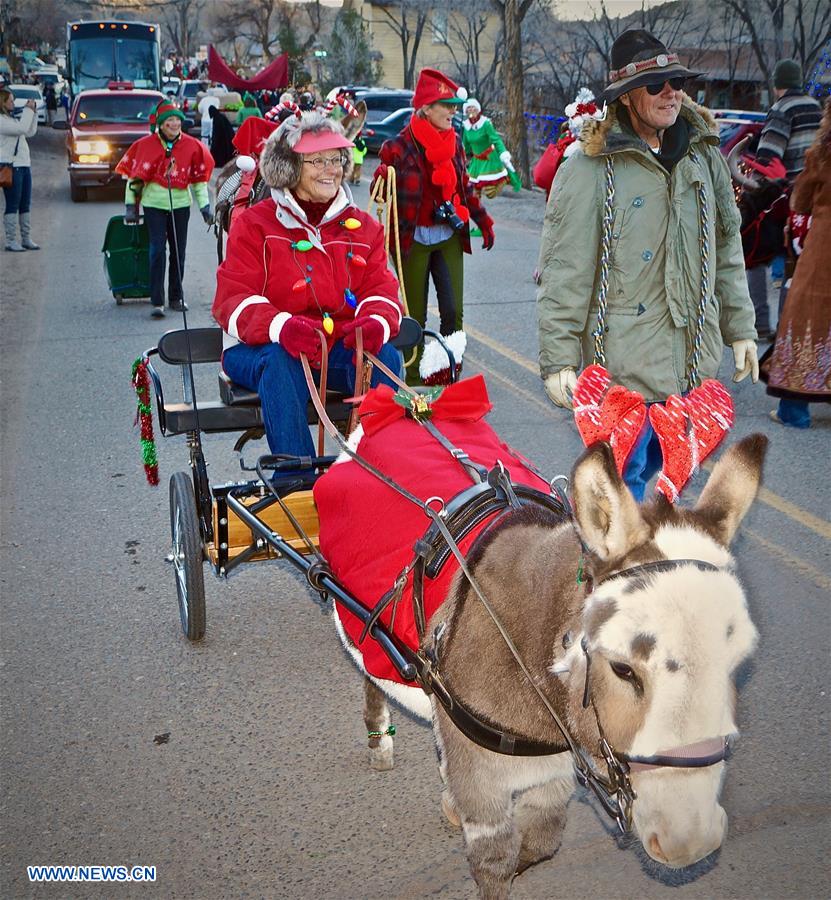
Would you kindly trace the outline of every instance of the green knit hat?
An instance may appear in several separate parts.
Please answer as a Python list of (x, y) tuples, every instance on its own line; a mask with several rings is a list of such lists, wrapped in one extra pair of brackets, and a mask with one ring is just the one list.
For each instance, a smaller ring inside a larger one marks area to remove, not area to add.
[(172, 116), (176, 116), (184, 122), (186, 117), (183, 112), (168, 100), (165, 100), (160, 102), (154, 111), (151, 115), (149, 120), (151, 128), (151, 133), (155, 132), (157, 128), (161, 126), (164, 121)]
[(795, 88), (800, 89), (803, 87), (803, 75), (801, 67), (798, 62), (793, 59), (784, 59), (777, 62), (773, 74), (774, 84), (775, 88), (782, 89), (791, 89)]

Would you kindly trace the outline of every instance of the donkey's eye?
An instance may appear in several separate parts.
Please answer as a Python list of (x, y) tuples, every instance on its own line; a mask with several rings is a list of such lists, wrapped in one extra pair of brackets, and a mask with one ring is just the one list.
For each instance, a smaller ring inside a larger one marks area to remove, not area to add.
[(621, 662), (610, 662), (610, 666), (615, 675), (622, 680), (630, 681), (634, 681), (636, 680), (634, 672), (630, 666)]

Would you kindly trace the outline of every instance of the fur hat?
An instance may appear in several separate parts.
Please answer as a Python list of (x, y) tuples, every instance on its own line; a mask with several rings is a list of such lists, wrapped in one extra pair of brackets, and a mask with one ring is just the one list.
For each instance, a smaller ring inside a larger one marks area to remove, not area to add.
[[(343, 138), (344, 132), (340, 123), (317, 111), (305, 112), (299, 117), (293, 115), (281, 124), (267, 139), (260, 157), (259, 167), (261, 175), (266, 184), (271, 188), (292, 189), (299, 183), (302, 172), (302, 156), (293, 149), (306, 133), (328, 133)], [(351, 153), (347, 153), (348, 161), (343, 171), (344, 178), (348, 178), (352, 168)]]

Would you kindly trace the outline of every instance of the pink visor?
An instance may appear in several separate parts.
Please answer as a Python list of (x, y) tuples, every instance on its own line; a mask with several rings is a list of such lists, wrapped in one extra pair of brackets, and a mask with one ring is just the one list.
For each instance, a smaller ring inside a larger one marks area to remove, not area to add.
[(342, 134), (326, 130), (305, 132), (293, 149), (297, 153), (304, 154), (336, 149), (349, 148), (355, 146)]

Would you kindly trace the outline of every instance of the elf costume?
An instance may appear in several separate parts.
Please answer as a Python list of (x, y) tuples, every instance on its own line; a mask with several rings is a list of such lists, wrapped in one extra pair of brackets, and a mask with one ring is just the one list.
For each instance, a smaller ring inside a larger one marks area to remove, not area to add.
[(168, 118), (176, 117), (184, 121), (184, 114), (168, 101), (162, 101), (150, 117), (151, 133), (132, 144), (117, 165), (115, 171), (127, 179), (125, 198), (128, 221), (136, 220), (139, 204), (143, 207), (150, 238), (150, 266), (151, 300), (154, 316), (164, 316), (165, 248), (170, 243), (170, 266), (168, 284), (168, 301), (172, 309), (181, 309), (183, 304), (181, 284), (185, 257), (189, 211), (192, 198), (191, 189), (206, 222), (211, 216), (207, 185), (215, 165), (209, 150), (198, 140), (182, 132), (170, 141), (158, 130)]
[[(399, 233), (403, 262), (399, 276), (404, 285), (409, 314), (425, 324), (430, 278), (435, 285), (440, 315), (440, 334), (453, 337), (457, 367), (461, 362), (461, 351), (464, 347), (463, 322), (463, 253), (470, 253), (470, 219), (481, 229), (484, 249), (490, 249), (494, 243), (493, 222), (481, 204), (468, 178), (461, 142), (451, 126), (440, 131), (424, 115), (425, 108), (437, 103), (460, 105), (466, 98), (466, 92), (436, 69), (422, 69), (412, 103), (417, 112), (397, 137), (384, 143), (379, 154), (381, 162), (375, 173), (375, 184), (386, 182), (388, 166), (394, 168), (397, 175), (397, 202), (400, 225)], [(421, 366), (423, 346), (408, 362), (407, 379), (410, 384), (439, 384), (449, 382), (451, 368), (444, 353), (426, 354), (430, 367)]]
[(489, 118), (481, 114), (481, 107), (477, 100), (470, 98), (465, 103), (464, 108), (468, 117), (463, 124), (463, 147), (468, 160), (467, 170), (472, 185), (479, 195), (484, 192), (488, 198), (493, 198), (501, 192), (505, 184), (510, 181), (515, 191), (521, 190), (521, 183), (511, 161), (511, 154), (506, 148), (502, 139)]

